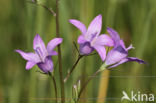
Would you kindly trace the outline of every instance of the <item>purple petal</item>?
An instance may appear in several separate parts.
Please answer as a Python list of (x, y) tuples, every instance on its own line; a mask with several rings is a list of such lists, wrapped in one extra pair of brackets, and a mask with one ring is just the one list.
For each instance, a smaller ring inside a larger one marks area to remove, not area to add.
[(104, 45), (109, 46), (113, 46), (114, 44), (113, 40), (107, 35), (103, 34), (99, 36), (98, 37), (90, 43), (92, 44), (90, 45), (102, 45), (100, 46)]
[(133, 61), (137, 62), (141, 64), (146, 64), (146, 62), (142, 60), (135, 57), (127, 57), (128, 61)]
[(84, 44), (80, 44), (80, 48), (79, 46), (80, 50), (80, 54), (83, 55), (87, 55), (91, 53), (91, 52), (95, 49), (91, 47), (89, 42), (85, 42)]
[(119, 35), (116, 31), (111, 28), (107, 27), (107, 31), (110, 35), (112, 38), (114, 42), (115, 48), (118, 44), (119, 46), (120, 40), (120, 39)]
[(129, 59), (125, 58), (123, 59), (119, 62), (113, 65), (108, 67), (108, 69), (113, 68), (115, 67), (128, 61), (128, 60)]
[(87, 33), (85, 36), (85, 38), (89, 41), (94, 37), (99, 35), (101, 31), (102, 23), (102, 15), (97, 15), (99, 16), (96, 16), (92, 22), (90, 24), (88, 28)]
[(70, 19), (69, 22), (78, 28), (82, 33), (84, 36), (86, 34), (87, 30), (85, 25), (79, 21), (78, 20)]
[(40, 69), (44, 72), (46, 73), (54, 71), (53, 70), (53, 64), (52, 60), (50, 56), (47, 56), (44, 63), (42, 62), (37, 64)]
[(37, 63), (40, 62), (40, 59), (37, 54), (33, 53), (26, 53), (20, 50), (14, 50), (17, 52), (26, 60)]
[(78, 44), (82, 44), (86, 42), (87, 42), (84, 37), (85, 36), (81, 35), (78, 37), (78, 41), (77, 39)]
[(40, 34), (37, 34), (34, 39), (33, 42), (33, 47), (36, 53), (39, 55), (40, 59), (42, 59), (43, 62), (48, 54), (44, 43), (42, 39), (39, 35)]
[(55, 51), (52, 51), (50, 56), (54, 55), (58, 55), (59, 54)]
[(108, 69), (111, 68), (113, 68), (119, 65), (124, 63), (133, 61), (137, 62), (141, 64), (146, 64), (146, 62), (142, 60), (135, 57), (128, 57), (121, 60), (121, 61), (113, 65), (108, 67)]
[(94, 46), (94, 47), (98, 53), (102, 60), (103, 62), (105, 59), (106, 55), (106, 51), (104, 46)]
[(47, 46), (48, 55), (56, 55), (56, 52), (52, 50), (55, 48), (55, 47), (61, 43), (62, 43), (63, 39), (61, 38), (55, 38), (49, 42)]
[(119, 43), (127, 52), (127, 50), (123, 41), (124, 40), (120, 40), (120, 43)]
[(34, 62), (28, 61), (26, 64), (26, 70), (28, 70), (32, 68), (36, 63)]
[(120, 61), (128, 55), (128, 52), (126, 51), (125, 50), (122, 46), (117, 46), (119, 47), (114, 48), (109, 52), (108, 53), (106, 59), (106, 63), (105, 61), (106, 65), (108, 65), (114, 64)]

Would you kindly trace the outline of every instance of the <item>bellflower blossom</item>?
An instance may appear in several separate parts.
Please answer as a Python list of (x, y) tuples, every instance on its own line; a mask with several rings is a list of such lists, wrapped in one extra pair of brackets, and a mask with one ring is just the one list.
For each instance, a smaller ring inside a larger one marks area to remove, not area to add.
[(86, 27), (83, 23), (82, 23), (79, 21), (74, 19), (70, 19), (69, 22), (75, 26), (80, 30), (82, 34), (79, 36), (77, 41), (80, 46), (79, 48), (80, 50), (80, 54), (83, 55), (88, 55), (95, 49), (98, 53), (100, 56), (103, 62), (105, 60), (106, 54), (106, 50), (104, 46), (104, 45), (107, 46), (113, 46), (114, 44), (113, 40), (107, 35), (105, 34), (99, 35), (101, 31), (102, 25), (102, 15), (98, 15), (98, 16), (94, 18), (94, 19), (90, 24), (87, 30)]
[(107, 68), (112, 68), (117, 66), (121, 64), (126, 62), (135, 61), (141, 64), (145, 63), (144, 61), (135, 57), (127, 57), (128, 55), (128, 50), (132, 49), (134, 47), (131, 45), (127, 48), (126, 48), (124, 43), (123, 40), (120, 39), (119, 35), (116, 31), (111, 28), (107, 28), (107, 32), (109, 33), (112, 38), (114, 42), (114, 48), (110, 51), (108, 53), (105, 61), (105, 65), (110, 67)]
[(53, 62), (51, 58), (51, 56), (56, 55), (57, 55), (57, 52), (53, 50), (55, 47), (61, 43), (62, 43), (62, 38), (55, 38), (48, 43), (47, 47), (45, 47), (45, 45), (42, 39), (39, 35), (40, 34), (37, 34), (34, 39), (33, 42), (33, 48), (35, 52), (34, 54), (33, 52), (27, 53), (20, 50), (16, 50), (16, 52), (17, 52), (26, 60), (27, 60), (26, 66), (26, 70), (28, 70), (32, 68), (33, 66), (37, 64), (37, 65), (42, 71), (46, 73), (54, 71), (53, 70)]

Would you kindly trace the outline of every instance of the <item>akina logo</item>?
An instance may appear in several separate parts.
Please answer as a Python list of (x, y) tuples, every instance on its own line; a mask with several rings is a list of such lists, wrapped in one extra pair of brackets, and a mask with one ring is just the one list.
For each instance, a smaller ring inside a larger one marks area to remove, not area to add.
[(155, 100), (154, 97), (155, 99), (154, 94), (149, 94), (141, 93), (140, 91), (136, 92), (132, 91), (131, 92), (129, 96), (125, 91), (122, 91), (123, 97), (122, 96), (121, 101), (127, 100), (130, 101), (136, 101), (134, 102), (139, 101), (140, 102), (147, 101), (151, 101), (151, 102)]

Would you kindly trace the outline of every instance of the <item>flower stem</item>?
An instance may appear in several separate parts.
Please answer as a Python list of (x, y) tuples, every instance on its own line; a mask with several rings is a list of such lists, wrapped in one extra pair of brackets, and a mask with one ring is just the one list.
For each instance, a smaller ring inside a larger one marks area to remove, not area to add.
[(41, 6), (42, 7), (48, 11), (49, 11), (55, 18), (56, 14), (51, 8), (49, 8), (45, 5), (40, 3), (39, 5), (37, 2), (28, 1), (30, 2), (28, 3), (36, 4), (37, 6)]
[(52, 78), (54, 86), (55, 92), (56, 103), (58, 103), (57, 98), (58, 100), (57, 95), (57, 90), (56, 81), (53, 75), (49, 72), (49, 76)]
[(81, 55), (79, 55), (77, 60), (74, 65), (73, 65), (71, 69), (68, 73), (64, 80), (64, 84), (68, 79), (69, 77), (72, 73), (79, 61), (83, 56)]
[[(61, 102), (64, 103), (65, 103), (64, 98), (65, 98), (64, 85), (63, 79), (62, 68), (62, 61), (61, 52), (61, 48), (59, 44), (58, 47), (58, 54), (59, 68), (60, 81), (61, 89)], [(56, 0), (56, 36), (59, 37), (60, 37), (59, 30), (59, 0)]]
[(48, 11), (49, 11), (55, 18), (56, 14), (52, 9), (47, 7), (46, 5), (42, 4), (37, 4), (40, 6), (44, 8)]
[(86, 87), (90, 81), (91, 80), (100, 72), (102, 71), (100, 69), (98, 70), (91, 76), (89, 78), (84, 84), (80, 90), (78, 96), (77, 103), (79, 102), (80, 98), (81, 95), (83, 91)]

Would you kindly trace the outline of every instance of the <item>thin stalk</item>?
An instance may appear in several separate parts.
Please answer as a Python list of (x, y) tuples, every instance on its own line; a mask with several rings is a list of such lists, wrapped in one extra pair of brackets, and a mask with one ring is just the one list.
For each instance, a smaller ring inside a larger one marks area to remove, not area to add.
[(58, 100), (57, 95), (57, 90), (56, 81), (53, 75), (49, 72), (49, 75), (52, 79), (54, 85), (55, 93), (56, 103), (58, 103), (57, 98)]
[[(58, 54), (59, 68), (60, 81), (61, 89), (61, 99), (62, 97), (61, 102), (64, 103), (65, 103), (64, 98), (65, 98), (64, 85), (63, 79), (62, 68), (62, 61), (61, 52), (61, 48), (59, 44), (58, 47)], [(59, 0), (56, 0), (56, 36), (59, 37), (60, 37), (59, 30)]]
[(52, 9), (47, 7), (47, 6), (43, 4), (38, 4), (37, 2), (27, 1), (30, 3), (38, 5), (36, 6), (41, 6), (42, 7), (48, 11), (49, 11), (55, 18), (56, 14)]
[(86, 87), (90, 81), (91, 80), (100, 72), (102, 71), (100, 69), (98, 70), (91, 76), (89, 78), (84, 84), (80, 90), (79, 94), (78, 95), (77, 103), (79, 102), (80, 98), (81, 95), (83, 91)]
[(36, 4), (42, 7), (48, 11), (49, 11), (55, 18), (56, 14), (52, 9), (47, 7), (46, 5), (42, 4)]
[(71, 69), (68, 73), (64, 80), (64, 84), (68, 79), (69, 77), (72, 73), (79, 61), (83, 56), (81, 55), (79, 55), (77, 60), (74, 64)]

